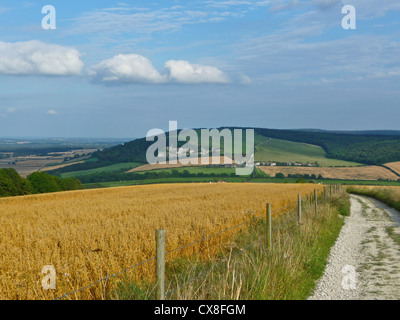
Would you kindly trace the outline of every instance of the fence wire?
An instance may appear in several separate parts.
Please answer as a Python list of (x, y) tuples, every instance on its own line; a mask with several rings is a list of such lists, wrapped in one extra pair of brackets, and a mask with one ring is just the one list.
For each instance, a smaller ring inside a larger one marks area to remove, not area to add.
[(141, 265), (149, 262), (156, 259), (156, 256), (153, 257), (148, 259), (131, 266), (122, 270), (118, 272), (98, 280), (88, 285), (75, 290), (71, 292), (67, 293), (60, 297), (55, 299), (56, 300), (60, 300), (65, 298), (78, 292), (82, 291), (91, 287), (97, 284), (115, 277), (121, 274), (137, 267)]
[[(223, 263), (228, 261), (228, 259), (221, 259), (220, 261), (216, 263), (210, 268), (209, 269), (202, 272), (198, 275), (189, 280), (188, 282), (182, 285), (178, 285), (178, 288), (175, 289), (168, 292), (165, 296), (168, 298), (174, 293), (178, 290), (189, 284), (194, 282), (208, 273), (211, 273), (215, 268)], [(249, 245), (243, 248), (239, 248), (233, 255), (230, 255), (230, 259), (233, 257), (243, 253), (244, 252), (249, 249), (263, 237), (260, 237), (254, 241)]]
[(257, 217), (256, 217), (244, 222), (234, 226), (205, 237), (201, 239), (194, 241), (193, 242), (176, 248), (172, 250), (166, 252), (166, 255), (171, 253), (191, 246), (206, 240), (208, 240), (216, 236), (245, 225), (250, 223), (261, 219), (265, 217), (265, 215)]
[[(108, 280), (137, 267), (144, 264), (156, 259), (156, 256), (140, 262), (124, 269), (118, 272), (105, 277), (94, 282), (65, 294), (59, 297), (54, 300), (61, 300), (66, 298), (69, 296), (85, 290), (95, 285)], [(192, 242), (188, 244), (178, 247), (169, 251), (165, 252), (165, 256), (172, 253), (194, 245), (201, 242), (208, 240), (216, 236), (245, 225), (259, 220), (265, 218), (266, 218), (266, 213), (257, 217), (248, 220), (232, 227), (225, 229), (213, 234)], [(295, 216), (279, 226), (272, 227), (272, 231), (275, 231), (281, 229), (299, 218)], [(292, 202), (271, 212), (274, 213), (285, 210), (292, 206), (296, 206), (298, 204), (297, 200)], [(217, 266), (227, 260), (221, 260), (210, 269), (202, 273), (194, 278), (191, 282), (208, 272), (210, 272)], [(263, 237), (260, 237), (247, 247), (243, 248), (239, 250), (234, 254), (242, 253), (247, 250), (251, 247)], [(256, 211), (250, 210), (247, 212), (254, 212)], [(167, 294), (170, 296), (173, 292), (171, 292)], [(310, 196), (313, 194), (309, 194), (304, 197)], [(174, 292), (179, 289), (179, 288), (175, 289)]]

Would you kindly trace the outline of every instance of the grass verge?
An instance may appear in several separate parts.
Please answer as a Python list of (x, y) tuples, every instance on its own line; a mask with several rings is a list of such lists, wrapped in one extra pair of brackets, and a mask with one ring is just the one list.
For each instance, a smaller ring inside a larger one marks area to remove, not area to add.
[(400, 189), (396, 188), (377, 187), (373, 188), (351, 187), (347, 188), (347, 190), (350, 193), (367, 196), (374, 198), (378, 200), (399, 211), (400, 211)]
[[(166, 298), (172, 300), (182, 300), (186, 299), (199, 300), (293, 300), (306, 299), (312, 292), (315, 287), (316, 280), (322, 276), (330, 250), (336, 239), (344, 223), (342, 215), (349, 215), (349, 196), (345, 191), (324, 199), (319, 199), (318, 214), (315, 213), (314, 203), (305, 199), (303, 203), (302, 225), (298, 225), (297, 209), (295, 205), (288, 212), (279, 215), (272, 220), (272, 250), (267, 250), (265, 233), (266, 227), (265, 219), (258, 220), (245, 229), (230, 243), (221, 248), (221, 252), (216, 258), (204, 261), (196, 257), (188, 259), (175, 259), (167, 263), (166, 270)], [(132, 283), (127, 279), (120, 283), (116, 290), (110, 296), (114, 299), (154, 299), (154, 283)]]

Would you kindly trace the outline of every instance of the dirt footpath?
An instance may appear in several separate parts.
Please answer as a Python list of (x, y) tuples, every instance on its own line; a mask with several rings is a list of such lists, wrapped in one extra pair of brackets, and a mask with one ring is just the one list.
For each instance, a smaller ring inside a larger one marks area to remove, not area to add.
[(353, 300), (400, 299), (400, 213), (380, 202), (366, 197), (351, 195), (351, 216), (345, 218), (345, 224), (330, 254), (328, 262), (323, 276), (317, 284), (314, 294), (308, 298), (312, 300)]

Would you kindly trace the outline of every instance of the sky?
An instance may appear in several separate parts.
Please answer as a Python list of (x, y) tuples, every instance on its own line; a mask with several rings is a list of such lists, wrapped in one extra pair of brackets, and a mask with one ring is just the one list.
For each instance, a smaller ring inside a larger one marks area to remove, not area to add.
[[(149, 130), (156, 128), (168, 130), (169, 121), (178, 121), (178, 128), (217, 128), (223, 126), (257, 127), (283, 129), (308, 128), (339, 130), (400, 129), (400, 2), (396, 0), (270, 0), (136, 1), (72, 0), (22, 1), (0, 0), (0, 137), (88, 137), (133, 138), (144, 137)], [(356, 29), (344, 29), (341, 22), (349, 12), (341, 13), (345, 4), (355, 7)], [(50, 11), (42, 9), (49, 4), (55, 9), (55, 25), (51, 29)]]

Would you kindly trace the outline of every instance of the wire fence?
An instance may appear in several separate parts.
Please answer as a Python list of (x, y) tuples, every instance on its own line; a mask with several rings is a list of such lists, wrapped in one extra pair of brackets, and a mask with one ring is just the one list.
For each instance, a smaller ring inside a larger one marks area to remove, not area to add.
[[(210, 273), (216, 268), (231, 259), (238, 255), (242, 254), (251, 248), (262, 239), (265, 237), (260, 235), (256, 240), (252, 241), (251, 243), (244, 247), (240, 248), (232, 255), (227, 259), (222, 259), (216, 263), (212, 265), (212, 267), (202, 272), (196, 276), (190, 279), (184, 284), (180, 285), (175, 289), (168, 292), (164, 297), (168, 298), (174, 293), (189, 283), (192, 283)], [(283, 228), (288, 226), (289, 224), (293, 224), (293, 225), (297, 224), (297, 217), (292, 217), (287, 221), (283, 224), (274, 227), (271, 231), (277, 231)], [(298, 204), (295, 202), (280, 208), (271, 212), (278, 212), (288, 208), (294, 204)], [(251, 220), (251, 221), (255, 220), (259, 220), (265, 218), (265, 215), (264, 215)]]
[[(244, 226), (266, 218), (266, 214), (263, 214), (236, 225), (202, 238), (176, 248), (165, 252), (165, 255), (169, 255), (173, 253), (195, 245), (227, 232)], [(56, 300), (61, 300), (101, 283), (109, 280), (140, 266), (150, 262), (156, 260), (156, 256), (147, 259), (126, 268), (116, 273), (107, 276), (89, 284), (67, 293), (55, 299)], [(279, 226), (274, 226), (271, 231), (276, 231), (288, 226), (290, 224), (294, 224), (298, 223), (298, 216), (294, 215)], [(222, 258), (218, 263), (214, 264), (210, 269), (203, 272), (188, 281), (193, 282), (215, 269), (215, 268), (228, 260)], [(275, 213), (284, 211), (288, 211), (293, 206), (292, 210), (299, 205), (299, 201), (294, 201), (284, 206), (276, 209), (270, 213)], [(256, 244), (262, 237), (261, 235), (260, 237), (247, 246), (236, 251), (234, 255), (241, 254)], [(166, 299), (183, 286), (182, 284), (175, 289), (169, 292), (165, 295)], [(304, 196), (305, 200), (310, 198), (315, 194), (310, 194)], [(325, 200), (327, 195), (327, 194), (325, 187), (323, 193)], [(248, 211), (253, 213), (256, 211), (250, 210)], [(317, 196), (321, 195), (320, 191)], [(330, 195), (332, 195), (332, 191), (330, 191)]]

